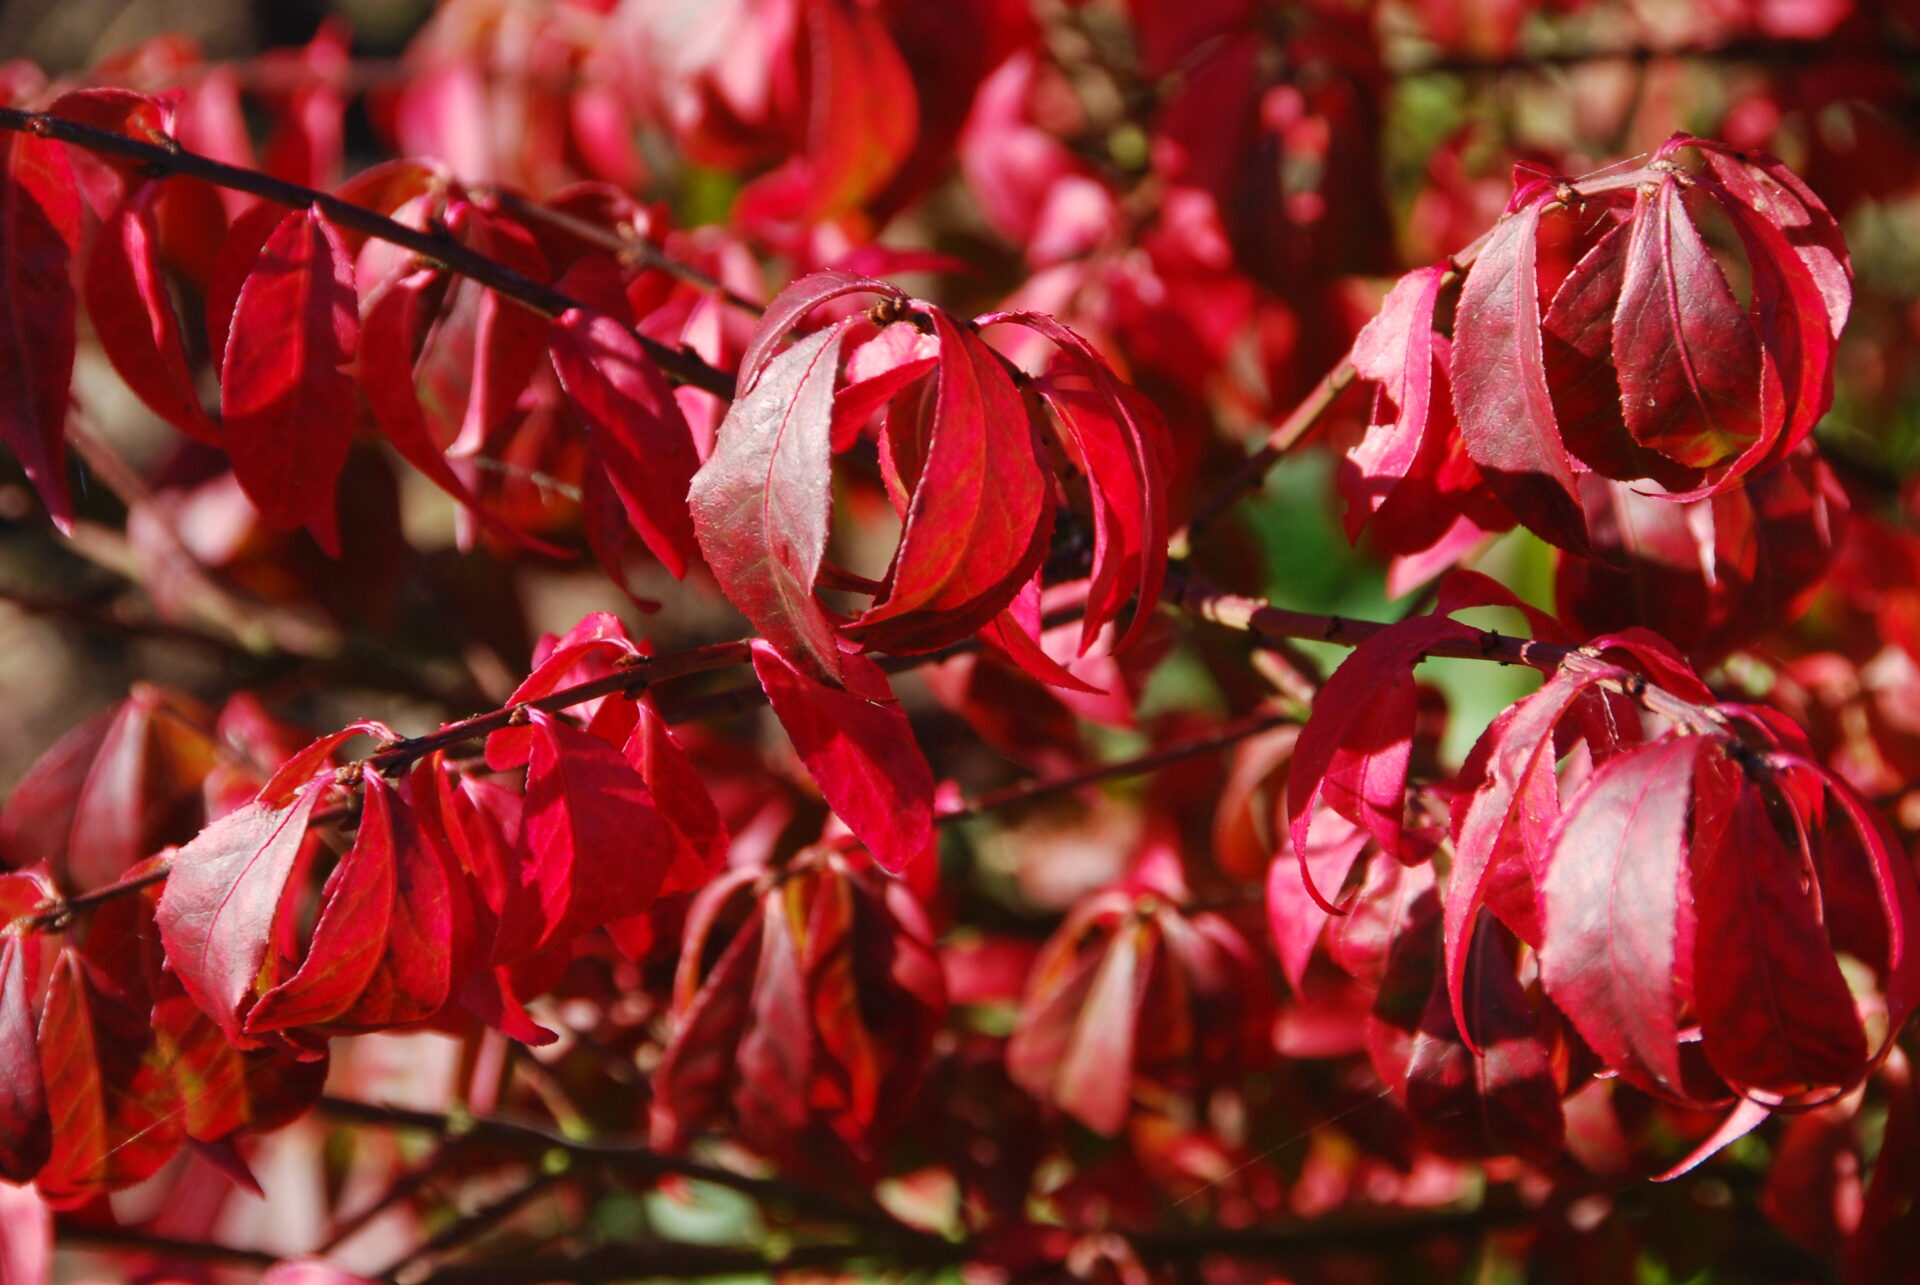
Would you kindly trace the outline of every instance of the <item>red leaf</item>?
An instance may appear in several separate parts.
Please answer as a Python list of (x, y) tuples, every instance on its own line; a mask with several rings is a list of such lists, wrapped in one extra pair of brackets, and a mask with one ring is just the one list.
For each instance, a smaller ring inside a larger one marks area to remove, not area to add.
[(152, 207), (159, 187), (150, 183), (138, 190), (106, 221), (95, 238), (84, 282), (88, 312), (102, 348), (130, 389), (155, 413), (192, 438), (219, 446), (222, 434), (204, 412), (187, 361), (179, 327), (159, 266)]
[(763, 1149), (774, 1150), (803, 1131), (810, 1118), (811, 1081), (814, 1068), (814, 1039), (807, 989), (788, 905), (796, 889), (785, 888), (769, 893), (761, 904), (759, 917), (761, 941), (745, 1031), (737, 1046), (739, 1079), (732, 1097), (743, 1137)]
[(719, 1111), (726, 1083), (735, 1072), (737, 1051), (748, 1014), (764, 931), (754, 931), (751, 924), (732, 939), (701, 985), (695, 986), (712, 914), (755, 876), (752, 871), (738, 871), (722, 882), (709, 886), (689, 913), (676, 988), (674, 1034), (654, 1075), (649, 1131), (651, 1145), (664, 1151), (682, 1151), (696, 1131)]
[[(1440, 642), (1478, 637), (1480, 631), (1441, 616), (1420, 616), (1395, 624), (1361, 643), (1331, 676), (1314, 703), (1313, 713), (1300, 736), (1289, 771), (1287, 808), (1295, 853), (1310, 851), (1310, 832), (1315, 806), (1323, 805), (1363, 828), (1391, 855), (1399, 851), (1405, 807), (1406, 775), (1415, 723), (1417, 694), (1411, 671), (1425, 653)], [(1334, 909), (1321, 891), (1309, 884), (1309, 892), (1327, 911)]]
[[(1073, 1006), (1072, 1026), (1058, 1060), (1042, 1067), (1034, 1056), (1018, 1059), (1010, 1046), (1007, 1068), (1024, 1087), (1050, 1100), (1094, 1132), (1111, 1137), (1122, 1131), (1131, 1106), (1137, 1028), (1149, 981), (1151, 961), (1140, 957), (1152, 951), (1152, 929), (1144, 923), (1124, 921), (1115, 929), (1104, 951), (1085, 961), (1091, 972)], [(1032, 1008), (1037, 1019), (1046, 1009), (1031, 994), (1022, 1009)], [(1070, 985), (1057, 994), (1070, 997), (1081, 988)], [(1043, 1075), (1043, 1088), (1030, 1082)]]
[(879, 666), (859, 655), (843, 656), (845, 691), (824, 686), (793, 665), (770, 645), (757, 639), (752, 647), (755, 672), (779, 720), (828, 803), (885, 869), (897, 874), (915, 860), (931, 856), (934, 848), (932, 772)]
[(1472, 950), (1470, 1007), (1474, 1039), (1470, 1045), (1455, 1025), (1435, 956), (1435, 905), (1430, 894), (1417, 900), (1395, 938), (1389, 966), (1369, 1022), (1369, 1051), (1381, 1074), (1403, 1099), (1418, 1131), (1432, 1144), (1449, 1153), (1468, 1156), (1518, 1154), (1540, 1165), (1550, 1164), (1562, 1150), (1564, 1129), (1559, 1090), (1537, 1016), (1493, 936), (1491, 921), (1483, 919)]
[(249, 1035), (293, 1027), (322, 1027), (332, 1031), (385, 1028), (417, 1021), (438, 1011), (448, 1001), (453, 967), (456, 886), (441, 851), (427, 840), (412, 812), (378, 773), (364, 776), (364, 811), (354, 844), (329, 875), (322, 893), (319, 915), (299, 970), (265, 993), (248, 1013), (245, 1025)]
[(800, 340), (773, 360), (733, 404), (720, 428), (714, 453), (693, 480), (688, 500), (703, 553), (722, 589), (780, 654), (818, 680), (839, 684), (842, 660), (832, 624), (812, 594), (828, 536), (831, 503), (830, 446), (833, 388), (841, 343), (847, 328), (844, 322)]
[(1494, 229), (1465, 280), (1457, 310), (1452, 355), (1455, 406), (1467, 452), (1503, 503), (1536, 534), (1575, 553), (1586, 552), (1586, 527), (1574, 489), (1573, 473), (1560, 435), (1546, 379), (1536, 275), (1536, 240), (1542, 207), (1535, 202), (1505, 217)]
[(61, 531), (70, 531), (72, 510), (66, 473), (64, 435), (77, 339), (75, 298), (69, 281), (69, 266), (80, 236), (81, 201), (63, 144), (20, 134), (0, 137), (0, 437), (13, 452)]
[(290, 806), (272, 807), (256, 802), (215, 821), (176, 854), (155, 914), (170, 967), (196, 1004), (219, 1024), (231, 1042), (245, 1049), (256, 1046), (244, 1033), (244, 1020), (266, 959), (282, 896), (307, 830), (308, 819), (331, 779), (324, 776), (307, 784)]
[(523, 853), (506, 891), (493, 960), (504, 963), (617, 919), (644, 912), (654, 901), (680, 841), (673, 828), (660, 816), (642, 778), (613, 747), (538, 710), (531, 712), (531, 753), (525, 802)]
[(890, 283), (842, 271), (824, 271), (810, 274), (790, 284), (771, 302), (755, 328), (753, 336), (742, 355), (740, 367), (740, 393), (743, 397), (757, 384), (773, 358), (776, 348), (810, 311), (827, 301), (854, 293), (874, 293), (903, 301), (906, 296)]
[(40, 948), (32, 938), (13, 932), (0, 933), (0, 1177), (15, 1183), (26, 1183), (42, 1168), (51, 1152), (52, 1136), (33, 1008), (32, 988), (27, 977), (29, 954)]
[(437, 271), (423, 271), (395, 280), (374, 292), (364, 303), (358, 372), (360, 384), (379, 429), (402, 457), (471, 512), (487, 530), (504, 539), (544, 551), (551, 547), (517, 532), (480, 503), (456, 473), (433, 440), (420, 404), (415, 383), (414, 342), (422, 296), (440, 280)]
[(1682, 202), (1680, 182), (1670, 177), (1651, 195), (1638, 195), (1613, 324), (1613, 363), (1618, 373), (1625, 423), (1636, 442), (1690, 467), (1704, 468), (1739, 455), (1761, 435), (1758, 338)]
[(52, 970), (39, 1035), (49, 1111), (54, 1127), (54, 1151), (36, 1180), (43, 1196), (53, 1203), (69, 1203), (147, 1178), (172, 1156), (184, 1139), (184, 1119), (177, 1087), (165, 1064), (165, 1052), (153, 1027), (144, 988), (132, 995), (117, 992), (96, 978), (93, 965), (73, 949), (64, 950)]
[(1365, 436), (1346, 455), (1339, 473), (1339, 488), (1347, 503), (1345, 523), (1348, 540), (1353, 542), (1415, 464), (1427, 434), (1437, 347), (1432, 321), (1449, 268), (1444, 263), (1410, 272), (1397, 282), (1354, 342), (1351, 359), (1359, 377), (1379, 385), (1374, 408)]
[(649, 696), (643, 694), (636, 704), (637, 722), (622, 752), (646, 784), (664, 818), (684, 841), (663, 881), (661, 895), (692, 891), (705, 886), (724, 865), (729, 845), (728, 834), (717, 807), (687, 753), (677, 742)]
[(695, 529), (688, 511), (688, 489), (700, 464), (688, 425), (667, 381), (627, 326), (603, 313), (571, 308), (553, 323), (548, 335), (553, 364), (569, 401), (587, 429), (589, 447), (609, 477), (632, 526), (653, 553), (676, 579), (684, 575), (695, 546)]
[(269, 525), (284, 527), (308, 526), (321, 546), (336, 557), (339, 549), (335, 489), (351, 443), (355, 408), (353, 379), (344, 368), (353, 358), (359, 333), (352, 264), (339, 234), (316, 208), (290, 213), (270, 235), (237, 297), (221, 374), (224, 437), (237, 479)]
[(1041, 470), (1025, 405), (998, 358), (978, 338), (955, 325), (942, 311), (930, 313), (941, 346), (940, 369), (924, 423), (918, 415), (902, 430), (890, 419), (887, 443), (895, 474), (912, 491), (903, 533), (888, 574), (888, 592), (855, 622), (860, 636), (869, 646), (898, 651), (930, 650), (976, 630), (1002, 610), (1040, 563), (1051, 522), (1050, 478)]
[(1164, 579), (1168, 521), (1165, 476), (1172, 450), (1167, 427), (1156, 408), (1117, 378), (1089, 342), (1054, 317), (1036, 312), (992, 314), (977, 321), (978, 328), (1004, 321), (1021, 324), (1054, 342), (1067, 366), (1091, 387), (1091, 396), (1067, 390), (1050, 380), (1041, 388), (1075, 442), (1094, 494), (1095, 548), (1081, 647), (1084, 652), (1103, 625), (1114, 618), (1130, 598), (1140, 604), (1116, 651), (1130, 647), (1150, 619)]
[(1296, 857), (1288, 840), (1270, 863), (1266, 884), (1266, 901), (1270, 928), (1282, 969), (1297, 995), (1313, 950), (1331, 916), (1322, 901), (1337, 896), (1370, 836), (1366, 830), (1349, 822), (1344, 833), (1324, 834), (1335, 827), (1322, 825), (1323, 834), (1314, 848)]
[(1685, 1098), (1677, 1016), (1691, 989), (1694, 908), (1686, 882), (1687, 827), (1696, 767), (1712, 742), (1689, 735), (1607, 760), (1566, 808), (1553, 842), (1541, 888), (1544, 934), (1541, 950), (1542, 977), (1552, 1001), (1566, 1013), (1596, 1053), (1635, 1084)]
[(1842, 975), (1810, 888), (1810, 853), (1790, 850), (1769, 816), (1763, 796), (1730, 761), (1716, 757), (1702, 763), (1702, 790), (1697, 809), (1720, 814), (1695, 822), (1698, 835), (1711, 830), (1717, 841), (1695, 844), (1691, 867), (1699, 955), (1694, 971), (1694, 999), (1709, 1063), (1734, 1087), (1770, 1094), (1791, 1095), (1855, 1084), (1868, 1069), (1868, 1050), (1847, 983)]
[(236, 306), (243, 287), (258, 261), (268, 239), (280, 226), (286, 216), (281, 207), (264, 201), (255, 201), (228, 229), (209, 273), (205, 303), (209, 350), (217, 374), (223, 366)]
[[(1540, 690), (1496, 716), (1473, 751), (1484, 772), (1462, 809), (1456, 804), (1454, 859), (1444, 911), (1446, 985), (1456, 1026), (1472, 1039), (1472, 1028), (1466, 1019), (1464, 992), (1469, 932), (1493, 889), (1494, 908), (1521, 938), (1537, 945), (1541, 938), (1538, 898), (1552, 833), (1560, 818), (1555, 731), (1571, 705), (1605, 675), (1562, 670), (1554, 675)], [(1515, 915), (1514, 906), (1524, 907), (1524, 914)]]

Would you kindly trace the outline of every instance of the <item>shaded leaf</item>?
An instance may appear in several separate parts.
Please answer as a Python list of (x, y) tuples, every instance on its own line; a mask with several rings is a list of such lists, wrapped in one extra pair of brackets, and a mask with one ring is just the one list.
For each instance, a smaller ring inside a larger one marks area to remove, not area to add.
[(316, 208), (289, 213), (268, 237), (236, 299), (221, 375), (222, 432), (238, 480), (267, 523), (282, 527), (308, 526), (322, 547), (336, 556), (339, 548), (335, 489), (351, 444), (355, 408), (353, 379), (345, 368), (356, 353), (359, 323), (351, 260), (337, 231)]

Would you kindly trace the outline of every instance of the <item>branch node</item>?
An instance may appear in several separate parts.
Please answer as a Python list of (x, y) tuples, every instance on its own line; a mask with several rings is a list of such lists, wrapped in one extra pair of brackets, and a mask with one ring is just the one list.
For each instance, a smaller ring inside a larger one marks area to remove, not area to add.
[(521, 727), (529, 725), (531, 721), (531, 707), (525, 703), (520, 703), (511, 707), (507, 721), (507, 727)]

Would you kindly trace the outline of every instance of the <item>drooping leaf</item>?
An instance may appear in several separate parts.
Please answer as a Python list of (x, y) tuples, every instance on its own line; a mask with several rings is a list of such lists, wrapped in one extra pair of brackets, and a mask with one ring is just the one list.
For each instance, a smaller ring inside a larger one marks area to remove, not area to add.
[(52, 967), (39, 1035), (54, 1141), (52, 1153), (36, 1180), (43, 1196), (54, 1203), (71, 1203), (148, 1177), (177, 1151), (185, 1135), (178, 1087), (165, 1066), (165, 1051), (150, 1021), (150, 998), (142, 987), (131, 991), (96, 973), (96, 966), (78, 951), (66, 949)]
[(1618, 756), (1601, 765), (1563, 813), (1551, 847), (1541, 889), (1543, 935), (1540, 970), (1549, 995), (1606, 1063), (1640, 1086), (1685, 1098), (1686, 1092), (1680, 1059), (1678, 1013), (1689, 997), (1695, 910), (1687, 883), (1688, 822), (1696, 767), (1711, 743), (1700, 736), (1684, 736)]
[(614, 920), (644, 912), (656, 898), (679, 843), (678, 835), (658, 812), (643, 780), (614, 746), (537, 710), (530, 714), (530, 750), (524, 819), (523, 851), (506, 891), (492, 960), (502, 964)]
[(1498, 715), (1485, 732), (1470, 761), (1481, 773), (1462, 810), (1456, 803), (1453, 864), (1445, 902), (1443, 926), (1447, 990), (1456, 1027), (1473, 1040), (1464, 994), (1468, 947), (1481, 905), (1491, 902), (1496, 913), (1521, 938), (1537, 945), (1541, 937), (1538, 898), (1553, 833), (1561, 816), (1555, 732), (1571, 705), (1603, 676), (1597, 673), (1561, 670), (1539, 690)]
[(436, 284), (439, 273), (422, 271), (392, 280), (363, 300), (361, 346), (358, 367), (360, 384), (380, 431), (403, 458), (472, 513), (488, 531), (512, 542), (546, 548), (508, 526), (489, 508), (482, 505), (456, 473), (431, 437), (416, 391), (413, 352), (422, 296)]
[(898, 651), (930, 650), (972, 632), (999, 613), (1038, 566), (1052, 521), (1048, 478), (1041, 470), (1025, 405), (995, 353), (936, 309), (930, 316), (941, 347), (939, 374), (923, 415), (890, 418), (887, 457), (911, 497), (904, 516), (905, 528), (887, 576), (887, 592), (856, 621), (855, 629), (868, 646)]
[(299, 969), (261, 996), (248, 1014), (245, 1027), (251, 1035), (297, 1027), (320, 1027), (338, 1030), (379, 1029), (418, 1021), (438, 1011), (448, 1000), (453, 972), (462, 962), (454, 959), (457, 887), (442, 852), (424, 836), (418, 818), (378, 772), (363, 777), (364, 804), (360, 828), (353, 845), (330, 874), (322, 891), (318, 918)]
[(0, 933), (0, 1177), (14, 1183), (28, 1182), (42, 1167), (51, 1153), (52, 1139), (31, 988), (28, 979), (28, 955), (39, 947), (32, 939), (14, 932)]
[(1534, 533), (1577, 554), (1587, 550), (1586, 529), (1546, 380), (1536, 273), (1536, 243), (1542, 206), (1536, 201), (1507, 216), (1496, 226), (1465, 279), (1456, 316), (1451, 365), (1455, 406), (1467, 452), (1501, 501)]
[(1376, 401), (1364, 438), (1347, 452), (1339, 472), (1339, 487), (1347, 505), (1345, 523), (1349, 542), (1356, 538), (1414, 466), (1427, 434), (1437, 352), (1434, 315), (1449, 267), (1440, 263), (1409, 273), (1399, 280), (1355, 340), (1351, 359), (1357, 375), (1377, 385)]
[(1157, 601), (1164, 578), (1168, 520), (1165, 475), (1172, 450), (1166, 425), (1155, 407), (1120, 381), (1086, 339), (1047, 313), (1024, 312), (989, 315), (975, 323), (982, 327), (1002, 321), (1019, 323), (1055, 343), (1065, 367), (1089, 388), (1084, 394), (1050, 381), (1040, 387), (1077, 447), (1094, 499), (1095, 544), (1081, 648), (1084, 653), (1103, 624), (1115, 618), (1130, 598), (1140, 604), (1116, 651), (1130, 647), (1153, 614), (1146, 606)]
[[(1316, 807), (1324, 806), (1363, 828), (1390, 854), (1400, 848), (1417, 697), (1412, 671), (1422, 655), (1441, 642), (1479, 637), (1479, 630), (1441, 616), (1420, 616), (1395, 624), (1361, 643), (1331, 676), (1314, 703), (1313, 713), (1301, 734), (1289, 771), (1287, 810), (1295, 853), (1310, 852), (1310, 831)], [(1326, 892), (1309, 886), (1310, 893), (1329, 911)]]
[(1635, 442), (1692, 468), (1705, 468), (1739, 455), (1762, 434), (1758, 337), (1681, 199), (1681, 184), (1669, 177), (1650, 195), (1640, 194), (1624, 254), (1622, 282), (1612, 327), (1613, 363), (1618, 374), (1625, 423)]
[(1723, 812), (1712, 827), (1718, 842), (1695, 845), (1690, 865), (1699, 957), (1693, 972), (1695, 1004), (1708, 1060), (1729, 1083), (1743, 1089), (1788, 1096), (1853, 1084), (1866, 1073), (1869, 1048), (1806, 878), (1810, 854), (1789, 848), (1768, 813), (1763, 796), (1731, 761), (1715, 758), (1702, 763), (1703, 786), (1698, 807)]
[(267, 523), (282, 527), (308, 526), (322, 547), (336, 556), (339, 548), (335, 491), (352, 440), (355, 383), (346, 369), (357, 349), (359, 325), (352, 262), (337, 231), (317, 208), (289, 213), (268, 237), (236, 300), (221, 374), (222, 434), (238, 480)]
[(714, 453), (693, 480), (688, 500), (703, 554), (725, 593), (781, 655), (820, 681), (839, 684), (842, 663), (833, 627), (812, 593), (826, 546), (830, 513), (830, 437), (833, 387), (845, 325), (835, 325), (801, 340), (773, 359), (734, 403), (720, 429)]
[(632, 526), (653, 553), (676, 579), (684, 574), (695, 548), (695, 528), (688, 510), (689, 488), (699, 464), (690, 431), (665, 377), (641, 347), (633, 332), (612, 315), (572, 308), (552, 324), (549, 340), (554, 367), (572, 407), (587, 427), (589, 448), (609, 477)]
[(159, 186), (148, 183), (123, 202), (96, 234), (84, 279), (86, 302), (94, 333), (122, 379), (150, 409), (184, 433), (202, 442), (218, 446), (222, 435), (203, 410), (188, 364), (179, 327), (160, 268), (153, 209)]
[(219, 1024), (231, 1042), (245, 1049), (256, 1045), (244, 1032), (244, 1023), (274, 930), (282, 897), (317, 802), (331, 780), (323, 776), (308, 783), (289, 805), (273, 806), (257, 802), (218, 819), (176, 853), (155, 915), (169, 965), (195, 1003)]
[(81, 200), (64, 145), (24, 134), (10, 132), (0, 139), (0, 302), (0, 438), (15, 455), (60, 530), (70, 530), (72, 508), (65, 466), (65, 428), (76, 345), (76, 307), (68, 271), (81, 234)]
[(769, 893), (758, 917), (761, 942), (748, 1008), (747, 1027), (737, 1047), (739, 1079), (731, 1098), (745, 1138), (771, 1150), (804, 1131), (808, 1121), (816, 1050), (806, 984), (789, 904), (797, 899), (798, 889), (790, 885)]
[(842, 656), (845, 690), (824, 686), (799, 669), (768, 643), (756, 640), (752, 648), (755, 672), (790, 740), (829, 804), (886, 870), (896, 873), (933, 852), (933, 777), (924, 755), (880, 668), (858, 654)]

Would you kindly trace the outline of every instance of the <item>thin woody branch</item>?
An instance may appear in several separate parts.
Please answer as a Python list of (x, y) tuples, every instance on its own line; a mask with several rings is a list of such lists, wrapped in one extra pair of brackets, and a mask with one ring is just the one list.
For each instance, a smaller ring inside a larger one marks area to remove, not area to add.
[[(0, 106), (0, 130), (15, 131), (134, 161), (152, 176), (183, 175), (256, 196), (291, 209), (317, 208), (336, 224), (407, 249), (552, 319), (587, 304), (464, 246), (450, 236), (422, 232), (337, 196), (188, 151), (173, 142), (147, 142), (45, 113)], [(690, 351), (635, 332), (635, 338), (666, 374), (676, 381), (728, 398), (733, 396), (735, 379)]]

